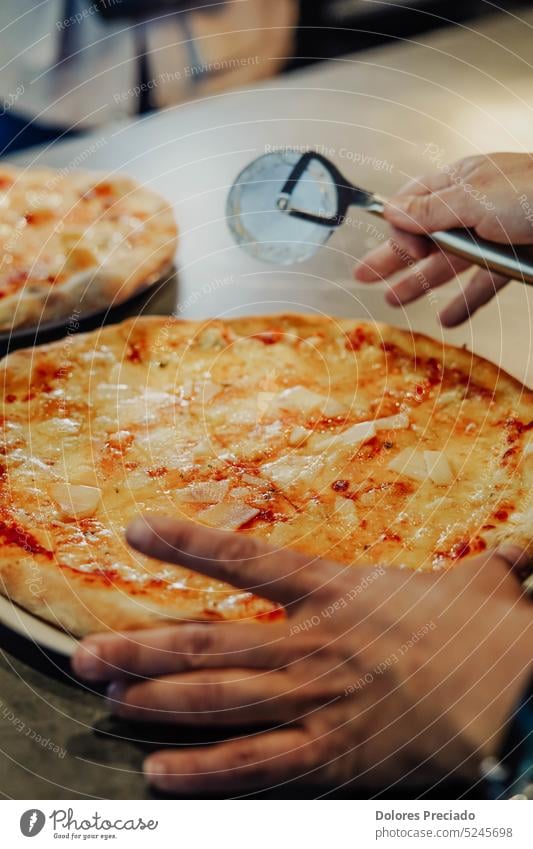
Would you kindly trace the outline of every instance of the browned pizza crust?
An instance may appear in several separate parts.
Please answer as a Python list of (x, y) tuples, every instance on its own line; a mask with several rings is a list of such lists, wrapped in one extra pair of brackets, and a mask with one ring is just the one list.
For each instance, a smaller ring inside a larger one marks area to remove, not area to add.
[(2, 267), (0, 274), (0, 331), (37, 326), (45, 322), (87, 314), (120, 303), (161, 278), (171, 269), (177, 242), (177, 231), (172, 209), (166, 201), (150, 189), (141, 186), (129, 177), (75, 171), (65, 172), (48, 169), (18, 169), (11, 166), (0, 166), (0, 226), (4, 248)]
[(532, 551), (533, 393), (500, 369), (467, 351), (385, 325), (314, 316), (284, 315), (194, 322), (163, 317), (141, 318), (8, 356), (0, 366), (3, 395), (0, 482), (0, 578), (2, 591), (23, 607), (79, 636), (99, 630), (145, 627), (163, 621), (278, 617), (276, 605), (175, 566), (163, 564), (132, 552), (124, 542), (124, 528), (137, 513), (161, 513), (257, 536), (275, 548), (289, 547), (343, 562), (429, 570), (444, 568), (508, 539)]

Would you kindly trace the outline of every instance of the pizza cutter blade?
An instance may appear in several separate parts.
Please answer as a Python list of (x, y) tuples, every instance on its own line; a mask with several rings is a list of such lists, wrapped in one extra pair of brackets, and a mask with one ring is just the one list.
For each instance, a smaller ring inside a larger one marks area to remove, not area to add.
[(329, 162), (317, 154), (309, 155), (290, 150), (263, 155), (251, 163), (239, 174), (229, 193), (226, 210), (229, 227), (237, 244), (257, 260), (284, 265), (290, 265), (309, 259), (326, 243), (339, 223), (339, 174)]
[[(350, 205), (379, 216), (383, 215), (386, 201), (377, 195), (350, 183), (330, 160), (314, 151), (302, 152), (287, 149), (282, 151), (266, 154), (253, 161), (238, 175), (229, 193), (226, 208), (227, 223), (236, 243), (255, 259), (280, 265), (290, 265), (310, 259), (329, 239), (334, 231), (344, 224)], [(491, 271), (533, 285), (533, 257), (527, 248), (493, 243), (480, 238), (473, 230), (457, 228), (433, 233), (428, 236), (439, 248)]]

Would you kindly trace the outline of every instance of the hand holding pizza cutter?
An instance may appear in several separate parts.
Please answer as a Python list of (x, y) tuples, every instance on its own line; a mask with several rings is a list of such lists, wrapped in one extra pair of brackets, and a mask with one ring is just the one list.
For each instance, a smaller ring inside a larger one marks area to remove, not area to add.
[[(330, 161), (319, 153), (288, 150), (263, 155), (251, 163), (240, 173), (230, 191), (227, 203), (227, 221), (236, 242), (255, 259), (288, 266), (309, 259), (328, 241), (334, 231), (346, 222), (348, 209), (352, 206), (382, 217), (386, 201), (377, 195), (350, 183)], [(441, 249), (481, 267), (525, 283), (533, 284), (533, 261), (527, 249), (491, 242), (480, 237), (471, 229), (456, 228), (432, 233), (427, 236)]]

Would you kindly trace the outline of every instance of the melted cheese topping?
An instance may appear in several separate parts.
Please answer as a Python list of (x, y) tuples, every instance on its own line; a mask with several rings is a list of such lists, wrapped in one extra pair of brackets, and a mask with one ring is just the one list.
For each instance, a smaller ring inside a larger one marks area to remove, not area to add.
[[(162, 513), (257, 536), (276, 547), (287, 546), (347, 563), (379, 563), (410, 568), (439, 569), (485, 547), (494, 529), (521, 514), (532, 482), (531, 437), (533, 404), (530, 393), (470, 355), (381, 326), (290, 317), (200, 323), (163, 319), (139, 319), (28, 352), (13, 353), (2, 365), (3, 411), (0, 537), (6, 553), (20, 547), (37, 559), (51, 557), (59, 568), (118, 585), (123, 592), (150, 591), (179, 613), (180, 600), (197, 598), (197, 616), (244, 616), (253, 600), (201, 576), (136, 555), (124, 543), (124, 528), (139, 513)], [(271, 609), (258, 603), (257, 612)]]

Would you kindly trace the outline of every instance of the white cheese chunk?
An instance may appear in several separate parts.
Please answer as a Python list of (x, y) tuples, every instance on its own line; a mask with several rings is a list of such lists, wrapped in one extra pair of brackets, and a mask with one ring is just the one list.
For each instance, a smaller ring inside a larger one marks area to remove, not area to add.
[(323, 396), (308, 389), (302, 386), (294, 386), (282, 392), (272, 400), (280, 409), (291, 411), (300, 412), (306, 415), (318, 411), (327, 416), (332, 416), (343, 415), (344, 409), (341, 404), (334, 399)]
[(59, 509), (64, 518), (75, 518), (79, 519), (88, 518), (94, 515), (100, 503), (101, 497), (101, 490), (96, 487), (81, 485), (63, 484), (55, 484), (51, 489), (51, 494)]
[(376, 430), (389, 429), (395, 430), (408, 428), (410, 423), (409, 417), (406, 412), (401, 412), (385, 418), (377, 419), (373, 422), (375, 426)]
[(436, 400), (436, 405), (440, 407), (451, 405), (455, 405), (463, 400), (464, 396), (464, 391), (458, 387), (440, 392)]
[(138, 435), (137, 440), (138, 444), (155, 456), (167, 459), (169, 452), (175, 453), (179, 436), (178, 432), (174, 428), (161, 426), (150, 429), (144, 434)]
[(193, 483), (182, 489), (177, 492), (177, 498), (181, 501), (187, 503), (200, 503), (217, 504), (223, 501), (227, 494), (229, 487), (229, 481), (224, 480), (218, 481), (209, 481)]
[(303, 486), (307, 488), (313, 483), (323, 466), (323, 461), (321, 457), (308, 456), (290, 455), (281, 458), (271, 463), (265, 464), (262, 468), (262, 473), (277, 486), (282, 489), (286, 489), (295, 486)]
[(373, 438), (376, 434), (375, 422), (362, 422), (354, 425), (340, 433), (325, 434), (314, 437), (312, 442), (314, 450), (320, 451), (327, 450), (337, 450), (343, 448), (352, 448), (365, 442)]
[(243, 473), (241, 477), (242, 481), (256, 487), (264, 487), (267, 483), (258, 476), (245, 473)]
[(193, 459), (197, 459), (198, 457), (202, 457), (208, 455), (212, 455), (216, 452), (213, 445), (208, 439), (203, 439), (190, 448), (190, 452)]
[(446, 455), (441, 451), (424, 451), (424, 458), (426, 466), (427, 475), (435, 485), (443, 486), (452, 484), (454, 480), (454, 474)]
[(436, 485), (443, 486), (452, 484), (455, 478), (452, 467), (444, 452), (440, 451), (425, 451), (408, 448), (399, 453), (388, 465), (389, 469), (398, 473), (421, 481), (429, 479)]
[(292, 430), (289, 436), (289, 443), (291, 446), (295, 446), (303, 444), (312, 435), (312, 431), (303, 427), (299, 426), (295, 426)]
[(341, 496), (337, 496), (335, 500), (335, 517), (349, 526), (354, 525), (358, 523), (358, 518), (356, 508), (352, 500), (345, 498)]
[(338, 440), (340, 444), (351, 446), (363, 443), (373, 438), (376, 434), (376, 427), (375, 422), (369, 422), (371, 421), (358, 423), (349, 428), (345, 431), (338, 435)]
[(402, 475), (422, 481), (428, 478), (428, 472), (423, 452), (416, 449), (406, 448), (390, 461), (387, 467), (390, 470)]
[(259, 514), (260, 511), (245, 504), (240, 504), (235, 503), (220, 503), (210, 507), (198, 513), (197, 518), (202, 522), (211, 526), (229, 530), (237, 530), (252, 519)]
[[(238, 486), (231, 490), (228, 497), (232, 500), (240, 501), (241, 502), (253, 497), (254, 493), (249, 487)], [(259, 494), (255, 491), (255, 497)]]
[(318, 451), (327, 450), (337, 450), (348, 447), (353, 448), (375, 437), (378, 430), (393, 429), (403, 429), (409, 427), (409, 418), (406, 413), (402, 412), (392, 416), (380, 419), (360, 422), (342, 432), (315, 436), (313, 440), (313, 448)]
[(70, 435), (77, 435), (81, 430), (81, 422), (67, 417), (63, 418), (58, 418), (54, 417), (47, 420), (45, 424), (49, 436), (61, 434)]

